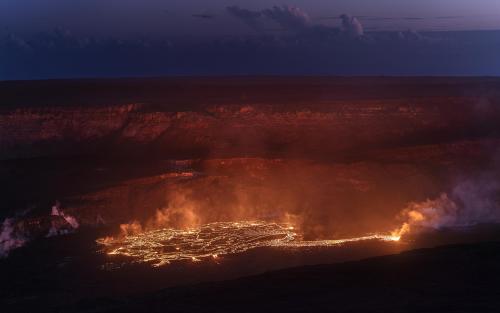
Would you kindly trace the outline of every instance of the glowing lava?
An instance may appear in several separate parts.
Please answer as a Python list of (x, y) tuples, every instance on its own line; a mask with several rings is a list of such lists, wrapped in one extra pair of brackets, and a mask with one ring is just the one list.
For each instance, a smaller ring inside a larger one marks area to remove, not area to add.
[(302, 240), (291, 225), (265, 222), (261, 221), (244, 221), (242, 222), (219, 222), (204, 225), (198, 228), (183, 230), (167, 228), (148, 231), (133, 235), (129, 235), (119, 238), (105, 238), (97, 240), (98, 243), (104, 245), (109, 255), (120, 255), (132, 257), (139, 262), (147, 262), (155, 266), (165, 265), (173, 261), (191, 260), (196, 262), (208, 258), (216, 259), (223, 255), (239, 253), (255, 248), (264, 247), (296, 248), (309, 247), (334, 246), (350, 242), (369, 240), (398, 241), (399, 236), (383, 235), (378, 234), (347, 239), (308, 241)]

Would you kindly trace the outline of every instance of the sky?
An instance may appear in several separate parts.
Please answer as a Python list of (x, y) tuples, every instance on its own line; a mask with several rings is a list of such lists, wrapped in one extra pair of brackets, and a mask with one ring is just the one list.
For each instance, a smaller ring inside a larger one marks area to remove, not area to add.
[[(264, 0), (184, 0), (180, 1), (164, 0), (1, 0), (0, 4), (0, 25), (16, 31), (25, 33), (49, 30), (58, 27), (70, 29), (74, 32), (83, 34), (124, 36), (129, 35), (212, 35), (244, 32), (241, 26), (234, 22), (226, 12), (225, 7), (237, 5), (242, 8), (256, 10), (282, 4), (298, 7), (308, 12), (311, 18), (320, 20), (325, 17), (336, 16), (345, 13), (356, 16), (384, 17), (388, 20), (370, 21), (371, 26), (394, 29), (414, 28), (418, 30), (426, 30), (435, 28), (452, 30), (459, 29), (500, 29), (500, 1), (496, 0), (299, 0), (283, 3), (276, 3)], [(194, 18), (193, 14), (213, 14), (213, 19)], [(332, 21), (322, 20), (326, 24)]]
[(497, 56), (500, 51), (500, 0), (300, 0), (278, 3), (262, 0), (180, 0), (0, 0), (0, 79), (39, 79), (52, 78), (187, 75), (273, 75), (500, 75), (500, 66)]

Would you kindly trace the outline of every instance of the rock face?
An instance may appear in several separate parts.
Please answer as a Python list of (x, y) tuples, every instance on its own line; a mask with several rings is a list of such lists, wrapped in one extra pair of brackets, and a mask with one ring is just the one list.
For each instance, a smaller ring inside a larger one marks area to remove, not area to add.
[[(344, 153), (361, 148), (414, 143), (420, 141), (437, 141), (469, 132), (472, 136), (483, 128), (488, 129), (500, 115), (489, 114), (480, 119), (470, 119), (471, 99), (420, 99), (409, 104), (402, 101), (390, 101), (384, 104), (377, 101), (368, 101), (353, 103), (328, 103), (323, 107), (328, 111), (315, 111), (309, 110), (277, 112), (265, 105), (221, 106), (205, 108), (201, 111), (171, 112), (153, 111), (146, 105), (133, 104), (104, 107), (45, 108), (21, 109), (5, 112), (0, 117), (1, 158), (6, 159), (19, 157), (52, 156), (83, 154), (112, 154), (127, 153), (133, 155), (140, 155), (146, 152), (162, 158), (174, 157), (178, 155), (198, 157), (208, 155), (214, 156), (275, 155), (324, 155), (328, 153)], [(446, 105), (440, 105), (440, 101), (445, 101)]]
[[(272, 90), (273, 84), (248, 88), (257, 94), (247, 100), (243, 89), (240, 97), (234, 97), (236, 87), (244, 89), (245, 82), (235, 86), (225, 81), (212, 84), (212, 88), (230, 96), (217, 98), (213, 93), (202, 88), (198, 97), (185, 106), (170, 104), (182, 96), (172, 90), (174, 83), (164, 82), (170, 93), (160, 94), (162, 85), (149, 91), (158, 98), (134, 96), (115, 99), (106, 104), (95, 104), (111, 97), (107, 94), (97, 94), (95, 101), (86, 94), (85, 83), (76, 83), (75, 94), (81, 89), (85, 105), (69, 96), (66, 104), (9, 106), (9, 102), (14, 104), (20, 102), (18, 98), (5, 96), (2, 102), (5, 106), (0, 115), (0, 158), (5, 159), (48, 156), (87, 155), (102, 155), (169, 158), (188, 157), (289, 156), (320, 157), (358, 153), (371, 147), (377, 147), (431, 143), (485, 135), (497, 130), (496, 122), (500, 116), (500, 109), (494, 105), (498, 100), (487, 91), (472, 90), (466, 96), (438, 81), (419, 95), (410, 89), (404, 97), (404, 88), (391, 80), (380, 86), (380, 95), (358, 97), (355, 92), (366, 93), (367, 83), (349, 84), (350, 95), (328, 80), (315, 83), (305, 79), (303, 90), (298, 94), (294, 89), (301, 80), (283, 83)], [(464, 93), (483, 82), (467, 82)], [(391, 86), (399, 90), (389, 98), (387, 90)], [(119, 104), (132, 99), (140, 100), (131, 104)], [(277, 92), (289, 91), (279, 100)], [(436, 94), (435, 88), (441, 86), (445, 91)], [(116, 85), (108, 93), (119, 92)], [(43, 101), (50, 101), (51, 97), (45, 96)], [(136, 82), (139, 87), (147, 82)], [(129, 88), (124, 82), (123, 88)]]

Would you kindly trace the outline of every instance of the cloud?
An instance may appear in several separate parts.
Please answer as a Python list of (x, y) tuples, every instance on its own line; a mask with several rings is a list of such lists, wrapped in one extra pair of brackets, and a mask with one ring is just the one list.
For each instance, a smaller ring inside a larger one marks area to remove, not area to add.
[[(340, 75), (461, 75), (496, 76), (500, 74), (500, 60), (497, 52), (500, 48), (499, 32), (449, 32), (379, 31), (360, 36), (364, 27), (354, 19), (347, 17), (343, 22), (339, 17), (340, 28), (313, 23), (307, 18), (291, 9), (280, 9), (269, 9), (267, 15), (260, 11), (232, 10), (250, 24), (254, 16), (259, 29), (258, 34), (187, 40), (180, 37), (154, 38), (118, 38), (84, 37), (59, 31), (19, 36), (7, 34), (0, 36), (0, 79), (44, 79), (48, 78), (189, 75), (232, 75), (236, 74), (261, 75), (315, 75), (319, 74)], [(275, 20), (269, 20), (269, 14), (282, 22), (278, 25), (287, 31), (269, 33), (264, 30)]]
[(341, 21), (341, 29), (346, 33), (351, 36), (355, 36), (358, 37), (363, 35), (364, 34), (364, 30), (362, 25), (357, 18), (346, 14), (342, 14), (340, 17)]
[(205, 19), (211, 19), (215, 18), (215, 15), (209, 14), (192, 14), (192, 17), (196, 18)]
[(0, 36), (0, 45), (8, 47), (8, 48), (17, 50), (22, 51), (29, 51), (31, 48), (29, 44), (22, 38), (12, 33), (7, 33), (2, 39)]
[[(297, 7), (284, 5), (286, 6), (275, 6), (271, 8), (260, 11), (253, 11), (239, 8), (238, 6), (231, 6), (226, 8), (229, 13), (238, 18), (254, 29), (257, 29), (257, 22), (259, 18), (264, 17), (273, 21), (280, 25), (283, 29), (301, 36), (305, 35), (310, 37), (309, 39), (322, 39), (339, 33), (339, 29), (334, 27), (313, 23), (307, 12)], [(363, 36), (364, 32), (362, 24), (356, 17), (352, 17), (346, 14), (333, 18), (341, 20), (341, 31), (351, 37), (358, 37)], [(328, 19), (332, 17), (324, 17), (320, 19)], [(300, 38), (303, 40), (306, 38)]]
[(466, 17), (464, 16), (439, 16), (435, 17), (435, 19), (460, 19)]
[(263, 15), (273, 20), (285, 28), (292, 31), (296, 31), (300, 32), (310, 27), (311, 25), (311, 21), (309, 15), (305, 12), (299, 8), (295, 7), (287, 6), (274, 6), (273, 8), (264, 10), (262, 12)]
[(397, 18), (390, 17), (374, 16), (357, 16), (355, 17), (359, 20), (372, 21), (388, 21), (397, 20)]
[(400, 40), (407, 41), (417, 41), (426, 40), (424, 39), (426, 38), (416, 31), (412, 30), (408, 30), (406, 31), (398, 32), (397, 35)]
[(302, 36), (304, 40), (304, 36), (317, 37), (315, 38), (324, 37), (325, 34), (338, 32), (339, 29), (319, 24), (314, 24), (308, 14), (304, 11), (297, 7), (289, 6), (277, 6), (259, 11), (254, 11), (240, 8), (236, 6), (232, 6), (226, 8), (229, 13), (245, 22), (247, 25), (256, 30), (262, 31), (264, 30), (260, 25), (261, 22), (271, 21), (278, 24), (281, 28), (280, 30), (288, 31), (287, 35), (293, 34)]
[(259, 30), (258, 23), (258, 18), (259, 20), (262, 16), (262, 12), (249, 10), (247, 9), (243, 9), (237, 6), (230, 6), (226, 8), (226, 9), (230, 14), (244, 22), (247, 25), (253, 29), (258, 30)]
[(416, 21), (419, 20), (425, 20), (425, 18), (423, 17), (402, 17), (402, 20)]

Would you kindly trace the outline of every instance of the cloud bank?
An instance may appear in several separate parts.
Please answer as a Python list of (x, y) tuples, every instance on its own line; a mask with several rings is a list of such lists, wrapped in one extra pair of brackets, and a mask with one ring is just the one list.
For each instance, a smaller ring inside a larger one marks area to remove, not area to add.
[[(314, 23), (306, 12), (296, 7), (280, 6), (254, 11), (232, 6), (226, 9), (229, 14), (257, 32), (250, 35), (202, 38), (166, 37), (162, 39), (138, 38), (114, 38), (75, 36), (70, 31), (58, 29), (54, 31), (25, 36), (6, 31), (0, 32), (0, 80), (92, 77), (157, 76), (184, 75), (411, 75), (466, 75), (471, 76), (500, 75), (500, 31), (456, 32), (437, 32), (419, 33), (414, 31), (370, 32), (365, 29), (359, 19), (345, 14), (338, 18), (338, 25), (331, 26)], [(275, 31), (277, 26), (285, 31)]]
[(362, 36), (364, 33), (363, 27), (359, 20), (355, 17), (350, 16), (346, 14), (341, 14), (340, 18), (342, 22), (342, 30), (348, 34), (352, 36)]
[(239, 19), (245, 23), (246, 25), (255, 30), (260, 30), (259, 24), (258, 20), (262, 17), (262, 13), (258, 11), (254, 11), (246, 9), (243, 9), (237, 6), (230, 6), (226, 8), (226, 9), (229, 14)]
[(264, 10), (263, 15), (276, 22), (285, 29), (300, 32), (310, 27), (311, 23), (309, 15), (307, 13), (296, 7), (284, 6), (274, 6), (273, 8)]

